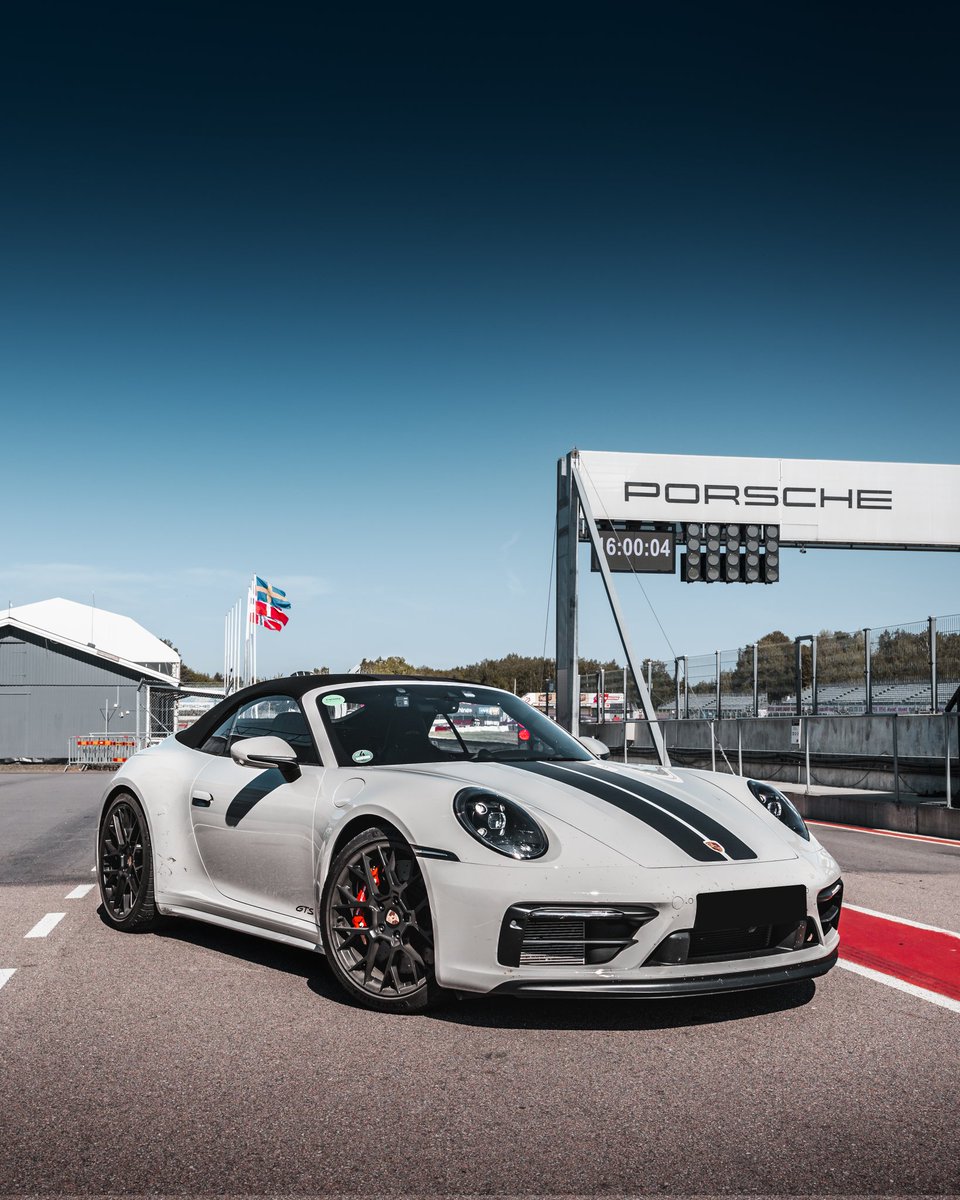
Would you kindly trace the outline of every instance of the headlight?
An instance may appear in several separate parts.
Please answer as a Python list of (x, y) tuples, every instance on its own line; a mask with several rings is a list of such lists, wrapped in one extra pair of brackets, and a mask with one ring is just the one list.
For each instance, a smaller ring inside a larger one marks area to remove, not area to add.
[(799, 811), (785, 795), (773, 786), (748, 779), (748, 787), (764, 807), (795, 833), (809, 841), (810, 834)]
[(454, 811), (459, 822), (469, 834), (494, 851), (515, 859), (535, 859), (541, 857), (549, 847), (547, 837), (534, 819), (515, 803), (503, 797), (480, 788), (465, 788), (454, 797)]

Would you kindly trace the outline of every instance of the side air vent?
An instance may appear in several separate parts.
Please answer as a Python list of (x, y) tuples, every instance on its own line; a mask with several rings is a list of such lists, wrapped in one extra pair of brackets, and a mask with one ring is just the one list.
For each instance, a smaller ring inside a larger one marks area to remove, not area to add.
[(591, 965), (608, 963), (633, 942), (637, 930), (658, 916), (658, 910), (650, 906), (561, 906), (545, 904), (517, 904), (507, 910), (502, 923), (498, 947), (498, 961), (505, 966), (538, 965)]
[(835, 883), (819, 892), (817, 899), (817, 905), (821, 926), (825, 935), (831, 931), (838, 929), (841, 912), (843, 893), (843, 881), (838, 879)]

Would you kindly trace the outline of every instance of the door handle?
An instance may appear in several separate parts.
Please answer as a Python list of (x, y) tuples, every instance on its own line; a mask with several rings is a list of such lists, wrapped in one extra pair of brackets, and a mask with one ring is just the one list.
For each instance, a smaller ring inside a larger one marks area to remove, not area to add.
[(211, 793), (204, 791), (196, 791), (192, 793), (192, 805), (196, 807), (207, 808), (211, 805), (213, 798)]

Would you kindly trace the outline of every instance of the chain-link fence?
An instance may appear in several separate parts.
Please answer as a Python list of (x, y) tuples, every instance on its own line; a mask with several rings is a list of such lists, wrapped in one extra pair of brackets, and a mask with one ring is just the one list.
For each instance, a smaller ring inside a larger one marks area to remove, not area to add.
[(684, 716), (694, 718), (715, 716), (717, 707), (717, 654), (691, 656), (686, 659), (686, 687), (684, 699)]
[[(751, 645), (706, 654), (677, 656), (672, 677), (663, 663), (644, 664), (644, 672), (650, 676), (655, 710), (662, 718), (719, 719), (752, 716), (848, 715), (941, 712), (960, 687), (960, 614), (875, 629), (824, 632), (795, 638), (776, 632)], [(628, 695), (627, 712), (632, 712), (635, 702)]]
[(864, 629), (854, 632), (838, 632), (821, 634), (817, 640), (817, 711), (824, 714), (855, 715), (867, 712), (868, 700), (865, 650), (866, 636)]
[(795, 643), (783, 635), (775, 634), (757, 644), (757, 682), (759, 715), (766, 716), (780, 715), (796, 709), (796, 675), (795, 664), (796, 650)]
[(960, 687), (960, 615), (937, 618), (936, 635), (937, 697), (937, 706), (941, 710), (949, 703)]
[[(646, 658), (640, 667), (659, 719), (716, 720), (761, 717), (876, 715), (943, 712), (960, 688), (960, 614), (874, 629), (829, 631), (793, 638), (776, 632), (753, 644), (707, 654), (678, 656), (672, 664)], [(631, 675), (620, 667), (581, 675), (580, 723), (613, 723), (640, 717), (643, 706)]]
[(870, 631), (871, 692), (872, 712), (914, 711), (932, 708), (931, 689), (930, 632), (928, 622), (916, 622), (908, 624)]

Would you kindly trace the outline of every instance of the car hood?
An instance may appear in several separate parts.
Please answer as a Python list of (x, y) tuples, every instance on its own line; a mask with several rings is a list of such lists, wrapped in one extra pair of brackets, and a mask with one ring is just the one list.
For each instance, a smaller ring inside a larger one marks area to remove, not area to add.
[(706, 772), (636, 767), (595, 760), (587, 762), (479, 762), (391, 768), (395, 771), (444, 777), (457, 785), (487, 788), (513, 799), (543, 817), (568, 824), (646, 868), (700, 866), (706, 863), (785, 861), (799, 857), (789, 843), (793, 835), (750, 794), (742, 781), (724, 777), (724, 787), (714, 782)]

